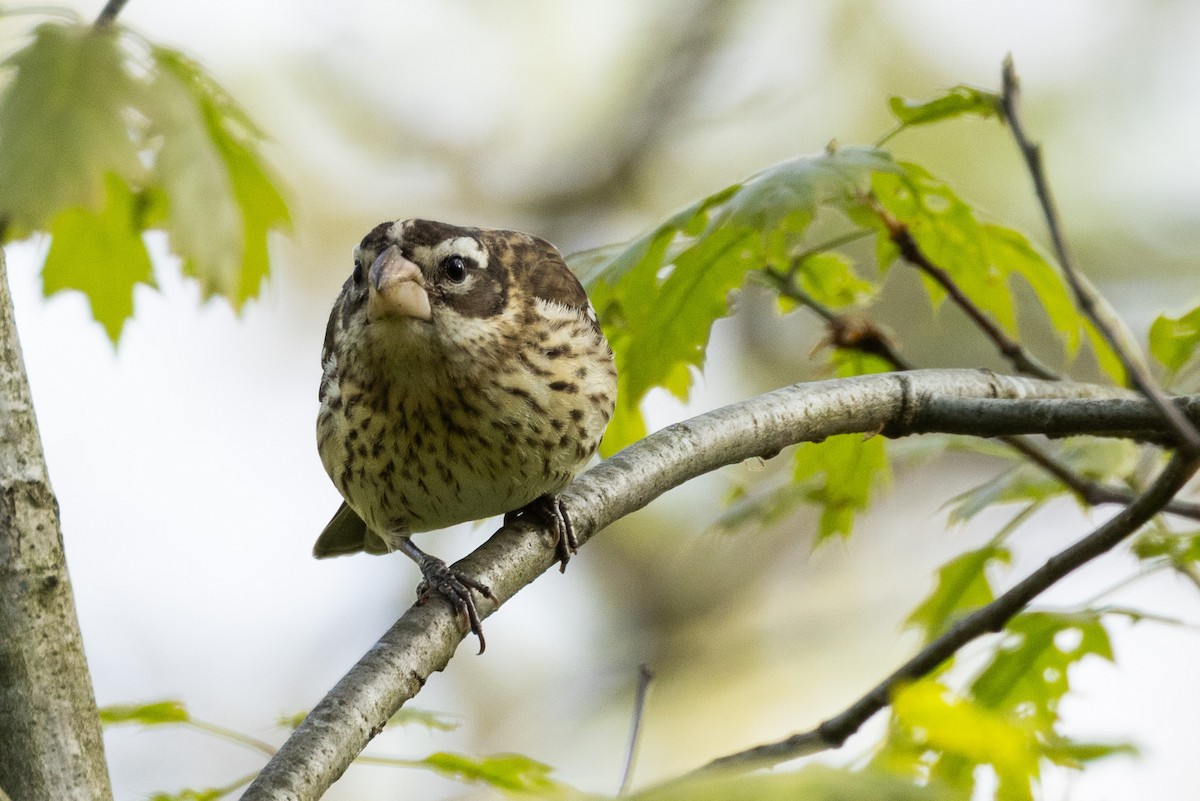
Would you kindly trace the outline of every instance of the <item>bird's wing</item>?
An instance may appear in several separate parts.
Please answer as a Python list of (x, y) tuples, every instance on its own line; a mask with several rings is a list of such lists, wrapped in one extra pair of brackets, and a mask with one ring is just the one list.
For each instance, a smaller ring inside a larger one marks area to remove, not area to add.
[(313, 548), (313, 556), (319, 559), (352, 554), (362, 551), (368, 531), (366, 524), (344, 501), (338, 510), (319, 536)]

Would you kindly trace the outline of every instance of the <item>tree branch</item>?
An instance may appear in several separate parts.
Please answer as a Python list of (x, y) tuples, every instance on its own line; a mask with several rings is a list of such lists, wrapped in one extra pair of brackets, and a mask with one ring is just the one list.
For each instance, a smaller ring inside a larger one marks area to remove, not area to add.
[[(762, 271), (780, 294), (797, 302), (825, 320), (829, 331), (826, 341), (834, 347), (852, 349), (880, 357), (899, 371), (915, 369), (899, 352), (885, 332), (868, 320), (857, 319), (834, 311), (814, 299), (799, 286), (795, 276), (798, 262), (794, 261), (792, 269), (785, 271), (769, 267)], [(1128, 504), (1136, 495), (1126, 487), (1108, 485), (1080, 476), (1026, 436), (1002, 435), (997, 438), (1061, 482), (1083, 502), (1093, 506), (1113, 503)], [(1200, 504), (1172, 500), (1163, 511), (1190, 518), (1200, 520)]]
[(96, 28), (104, 28), (110, 26), (115, 22), (116, 18), (128, 2), (128, 0), (108, 0), (92, 25)]
[(1095, 531), (1049, 559), (1045, 564), (995, 600), (960, 619), (948, 630), (843, 712), (809, 731), (714, 760), (700, 770), (705, 771), (719, 769), (748, 770), (763, 767), (840, 746), (870, 718), (890, 704), (893, 691), (900, 685), (928, 675), (966, 644), (988, 633), (999, 631), (1038, 595), (1076, 569), (1113, 548), (1157, 514), (1193, 475), (1200, 461), (1195, 457), (1177, 454), (1146, 491)]
[(1029, 171), (1049, 232), (1056, 255), (1080, 308), (1112, 348), (1120, 360), (1134, 386), (1148, 398), (1167, 422), (1179, 442), (1193, 453), (1200, 454), (1200, 431), (1180, 414), (1153, 378), (1140, 354), (1136, 353), (1134, 346), (1117, 334), (1122, 324), (1102, 311), (1100, 298), (1092, 286), (1086, 282), (1075, 266), (1068, 249), (1043, 166), (1040, 147), (1029, 140), (1025, 133), (1019, 111), (1020, 88), (1013, 61), (1010, 54), (1004, 61), (1002, 76), (1002, 103), (1006, 120)]
[[(1007, 398), (1019, 406), (1038, 398), (1069, 398), (1100, 407), (1133, 394), (1117, 388), (998, 375), (986, 370), (925, 370), (792, 385), (673, 425), (643, 439), (578, 477), (561, 495), (581, 544), (613, 522), (641, 508), (670, 489), (707, 472), (754, 457), (771, 458), (789, 445), (847, 433), (881, 433), (896, 437), (913, 433), (913, 422), (920, 421), (928, 431), (936, 427), (936, 418), (925, 410), (933, 398)], [(410, 608), (309, 714), (242, 797), (246, 801), (310, 801), (320, 797), (395, 712), (418, 691), (430, 675), (446, 666), (465, 634), (447, 602), (438, 599)], [(480, 599), (480, 616), (487, 616), (557, 561), (547, 536), (535, 536), (527, 523), (505, 526), (455, 567), (491, 586), (498, 603)], [(943, 406), (943, 413), (954, 419), (962, 415)]]
[(9, 294), (4, 253), (0, 250), (0, 517), (0, 787), (18, 799), (104, 800), (112, 798), (100, 727), (64, 557), (58, 507), (50, 485)]

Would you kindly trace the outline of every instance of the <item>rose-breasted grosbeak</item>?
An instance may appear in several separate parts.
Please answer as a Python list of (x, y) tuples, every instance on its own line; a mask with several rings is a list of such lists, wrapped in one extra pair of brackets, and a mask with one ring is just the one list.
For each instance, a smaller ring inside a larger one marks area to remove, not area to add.
[(484, 647), (471, 589), (490, 595), (490, 589), (416, 547), (410, 535), (499, 514), (532, 514), (552, 527), (563, 567), (576, 546), (570, 524), (555, 496), (594, 453), (614, 408), (616, 377), (612, 354), (581, 285), (552, 244), (523, 233), (455, 226), (424, 220), (405, 220), (377, 225), (354, 251), (354, 269), (333, 307), (324, 341), (317, 436), (321, 461), (345, 501), (317, 540), (313, 554), (320, 558), (364, 551), (377, 554), (400, 550), (419, 564), (423, 574), (422, 597), (436, 589), (464, 613)]

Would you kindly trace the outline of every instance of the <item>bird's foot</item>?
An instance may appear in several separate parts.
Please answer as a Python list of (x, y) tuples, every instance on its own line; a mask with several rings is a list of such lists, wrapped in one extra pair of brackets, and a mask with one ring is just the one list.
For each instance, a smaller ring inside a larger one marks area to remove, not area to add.
[(532, 519), (551, 532), (561, 572), (565, 572), (566, 566), (572, 555), (576, 553), (579, 545), (569, 516), (559, 497), (550, 495), (543, 495), (521, 508), (505, 514), (504, 521), (506, 525), (520, 518)]
[(481, 620), (473, 597), (472, 589), (495, 603), (497, 600), (490, 587), (458, 570), (453, 569), (440, 559), (423, 553), (419, 565), (424, 579), (417, 588), (418, 604), (425, 604), (435, 591), (450, 602), (456, 613), (465, 617), (471, 631), (479, 640), (479, 654), (483, 653), (486, 647), (486, 642), (483, 634)]

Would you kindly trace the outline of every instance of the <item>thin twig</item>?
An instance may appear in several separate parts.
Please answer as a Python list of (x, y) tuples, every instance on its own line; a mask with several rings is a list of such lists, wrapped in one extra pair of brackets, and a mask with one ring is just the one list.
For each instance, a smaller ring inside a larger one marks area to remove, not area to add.
[(654, 674), (647, 663), (639, 664), (638, 675), (638, 681), (636, 689), (632, 714), (630, 734), (621, 784), (617, 796), (624, 796), (630, 793), (643, 725), (645, 708), (649, 687), (654, 678)]
[(94, 22), (94, 28), (104, 28), (113, 24), (124, 7), (128, 2), (128, 0), (108, 0)]
[(1020, 344), (1007, 335), (992, 318), (975, 304), (962, 290), (945, 270), (931, 261), (919, 246), (906, 225), (894, 217), (877, 204), (876, 211), (887, 228), (891, 240), (898, 248), (902, 259), (923, 272), (939, 284), (954, 302), (996, 346), (1002, 356), (1010, 362), (1016, 370), (1024, 374), (1048, 380), (1061, 380), (1061, 376), (1041, 363)]
[(1002, 77), (1002, 101), (1005, 117), (1033, 181), (1035, 193), (1042, 210), (1056, 255), (1081, 311), (1086, 315), (1117, 355), (1134, 387), (1145, 395), (1168, 423), (1182, 445), (1192, 452), (1200, 454), (1200, 431), (1179, 413), (1150, 374), (1141, 355), (1133, 351), (1133, 346), (1117, 334), (1117, 327), (1100, 308), (1100, 302), (1093, 288), (1081, 277), (1069, 253), (1044, 169), (1040, 147), (1030, 141), (1024, 130), (1019, 111), (1020, 89), (1011, 54), (1004, 61)]
[[(1080, 476), (1030, 439), (1022, 436), (1004, 436), (997, 438), (1021, 453), (1033, 463), (1060, 481), (1083, 502), (1091, 506), (1110, 504), (1129, 504), (1137, 494), (1127, 488), (1105, 484)], [(1200, 521), (1200, 505), (1173, 499), (1163, 508), (1164, 512)]]
[(1042, 566), (995, 600), (960, 619), (948, 630), (843, 712), (812, 729), (777, 742), (762, 745), (717, 759), (704, 766), (701, 771), (720, 769), (747, 770), (764, 767), (840, 746), (870, 718), (890, 704), (892, 693), (900, 685), (927, 676), (966, 644), (986, 634), (999, 631), (1042, 592), (1088, 562), (1113, 548), (1157, 514), (1191, 477), (1199, 464), (1195, 457), (1177, 453), (1148, 489), (1120, 512), (1093, 532), (1052, 557)]
[(762, 270), (763, 274), (776, 288), (782, 297), (786, 297), (805, 307), (826, 321), (829, 334), (823, 344), (828, 344), (840, 349), (850, 349), (879, 357), (898, 370), (915, 369), (898, 352), (891, 338), (882, 328), (865, 318), (836, 312), (818, 301), (798, 285), (794, 268), (786, 271), (769, 267)]

